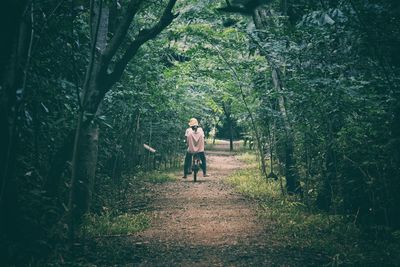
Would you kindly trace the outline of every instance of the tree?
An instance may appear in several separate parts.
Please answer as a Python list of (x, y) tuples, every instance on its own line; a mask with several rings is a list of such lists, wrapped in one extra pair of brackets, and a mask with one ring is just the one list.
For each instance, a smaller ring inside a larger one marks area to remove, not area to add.
[(1, 128), (0, 135), (0, 215), (2, 219), (0, 223), (0, 236), (5, 236), (5, 239), (18, 237), (19, 235), (17, 230), (19, 222), (19, 212), (17, 200), (18, 196), (16, 177), (16, 154), (18, 146), (18, 130), (19, 130), (17, 118), (18, 111), (25, 88), (24, 78), (29, 60), (30, 54), (32, 28), (30, 16), (33, 11), (28, 9), (27, 1), (5, 1), (1, 3), (0, 9), (2, 40), (0, 50), (0, 121)]
[(254, 23), (256, 30), (255, 34), (253, 36), (253, 41), (257, 44), (260, 49), (260, 53), (266, 57), (271, 68), (273, 86), (275, 89), (278, 96), (279, 110), (282, 123), (284, 128), (285, 136), (284, 146), (285, 174), (287, 191), (290, 193), (300, 193), (301, 191), (297, 169), (294, 157), (294, 135), (287, 110), (287, 101), (285, 98), (285, 88), (283, 80), (283, 73), (279, 64), (284, 64), (279, 57), (273, 57), (271, 51), (267, 51), (263, 46), (263, 43), (268, 42), (268, 38), (271, 38), (265, 30), (273, 32), (272, 27), (279, 27), (275, 22), (271, 12), (267, 6), (260, 6), (254, 10), (253, 17)]
[[(98, 110), (99, 106), (105, 95), (121, 77), (128, 63), (137, 53), (140, 47), (146, 42), (156, 37), (164, 28), (168, 26), (177, 15), (172, 14), (172, 10), (175, 4), (176, 0), (170, 0), (167, 4), (158, 22), (151, 27), (139, 31), (136, 35), (133, 41), (129, 42), (127, 48), (123, 50), (122, 55), (113, 62), (114, 59), (121, 48), (133, 19), (143, 5), (143, 1), (139, 1), (131, 0), (127, 6), (124, 14), (113, 36), (106, 47), (98, 53), (97, 48), (102, 15), (102, 1), (97, 2), (99, 7), (98, 12), (97, 21), (91, 24), (92, 28), (91, 51), (89, 64), (87, 68), (85, 80), (83, 86), (80, 108), (76, 130), (74, 149), (72, 160), (71, 190), (69, 203), (69, 207), (71, 215), (70, 230), (70, 237), (73, 238), (74, 234), (74, 226), (79, 219), (88, 209), (90, 201), (90, 192), (91, 184), (94, 179), (95, 170), (97, 161), (97, 147), (98, 131), (96, 126), (92, 123), (94, 117)], [(96, 18), (95, 13), (95, 1), (92, 1), (90, 13), (90, 16)]]

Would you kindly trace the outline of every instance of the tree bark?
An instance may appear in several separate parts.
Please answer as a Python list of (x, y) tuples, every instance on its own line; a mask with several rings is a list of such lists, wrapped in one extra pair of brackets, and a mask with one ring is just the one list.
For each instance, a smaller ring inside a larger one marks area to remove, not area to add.
[(230, 109), (230, 103), (227, 108), (226, 102), (225, 104), (224, 102), (222, 106), (228, 124), (229, 134), (230, 150), (232, 153), (233, 149), (233, 130), (231, 114)]
[[(167, 5), (159, 21), (152, 28), (141, 30), (130, 44), (121, 57), (113, 63), (112, 60), (121, 46), (127, 34), (132, 21), (139, 9), (143, 0), (131, 0), (128, 5), (125, 13), (113, 37), (110, 41), (108, 45), (104, 44), (106, 35), (103, 28), (108, 27), (104, 20), (108, 20), (108, 15), (104, 16), (103, 1), (91, 0), (91, 17), (93, 20), (91, 33), (92, 39), (92, 43), (90, 59), (86, 74), (80, 106), (81, 107), (77, 124), (72, 161), (71, 187), (69, 203), (69, 237), (71, 242), (74, 238), (74, 233), (76, 225), (80, 222), (81, 216), (87, 211), (90, 206), (90, 189), (94, 180), (97, 158), (98, 127), (94, 125), (93, 120), (105, 95), (111, 88), (121, 77), (128, 63), (136, 54), (139, 48), (146, 42), (154, 38), (166, 27), (170, 24), (177, 15), (172, 14), (172, 10), (175, 4), (176, 0), (170, 0)], [(111, 71), (109, 71), (111, 65), (115, 68)]]
[(0, 46), (0, 148), (0, 238), (5, 240), (16, 239), (20, 236), (19, 225), (19, 221), (18, 194), (16, 176), (16, 153), (18, 145), (18, 137), (17, 116), (19, 105), (22, 99), (24, 75), (28, 55), (31, 26), (28, 19), (23, 19), (23, 14), (27, 9), (27, 1), (12, 1), (6, 0), (0, 4), (0, 24), (2, 36), (2, 40)]
[(76, 153), (75, 172), (75, 179), (73, 184), (71, 184), (70, 208), (73, 212), (74, 218), (78, 219), (89, 210), (93, 188), (96, 168), (97, 164), (98, 141), (99, 135), (98, 124), (90, 124), (87, 126), (82, 128), (80, 132), (79, 142), (78, 144), (80, 153)]
[[(292, 129), (289, 118), (287, 113), (285, 99), (283, 95), (284, 89), (282, 78), (282, 74), (278, 66), (274, 62), (268, 52), (261, 48), (261, 54), (266, 57), (271, 67), (272, 73), (272, 79), (274, 87), (279, 96), (278, 100), (279, 102), (279, 109), (285, 132), (285, 166), (286, 186), (288, 193), (301, 193), (301, 189), (295, 163), (293, 154), (294, 152), (294, 139)], [(271, 16), (271, 13), (264, 5), (254, 10), (253, 15), (253, 20), (257, 30), (264, 30), (274, 25), (269, 25), (269, 20)], [(267, 37), (258, 32), (257, 36), (261, 41)], [(259, 43), (255, 41), (257, 45)]]
[(294, 156), (294, 140), (292, 128), (290, 123), (286, 109), (285, 100), (282, 94), (283, 88), (281, 79), (279, 73), (281, 72), (275, 66), (272, 71), (272, 78), (275, 89), (279, 95), (279, 109), (283, 122), (285, 133), (285, 168), (286, 186), (288, 193), (299, 193), (301, 189), (297, 172), (296, 167)]
[(96, 50), (106, 46), (104, 37), (99, 34), (102, 31), (100, 26), (107, 27), (106, 23), (101, 22), (109, 18), (103, 15), (103, 0), (97, 1), (92, 0), (90, 4), (91, 30), (91, 51), (89, 63), (86, 73), (85, 81), (83, 87), (83, 94), (80, 106), (79, 114), (75, 136), (72, 160), (71, 183), (71, 187), (68, 208), (69, 206), (69, 237), (71, 242), (74, 238), (75, 226), (80, 223), (80, 217), (89, 210), (92, 184), (94, 180), (95, 172), (97, 161), (97, 156), (98, 126), (94, 123), (85, 123), (85, 121), (91, 121), (95, 114), (100, 103), (92, 103), (93, 96), (99, 94), (99, 87), (97, 83), (96, 74), (98, 67), (95, 63), (96, 59)]
[(233, 127), (232, 122), (233, 121), (229, 120), (229, 124), (230, 140), (230, 150), (232, 153), (233, 149), (233, 138), (234, 140), (233, 135)]

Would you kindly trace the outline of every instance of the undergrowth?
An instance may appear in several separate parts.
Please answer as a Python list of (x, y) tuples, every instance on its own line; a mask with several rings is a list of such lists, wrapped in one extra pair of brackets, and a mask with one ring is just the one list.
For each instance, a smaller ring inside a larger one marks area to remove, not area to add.
[(137, 232), (142, 231), (150, 226), (150, 217), (144, 213), (132, 214), (127, 214), (127, 213), (115, 216), (114, 216), (109, 212), (105, 212), (100, 215), (92, 214), (85, 215), (84, 222), (81, 228), (81, 236), (86, 238), (93, 237), (109, 236), (118, 235), (126, 235), (133, 234)]
[(117, 235), (129, 235), (146, 229), (150, 224), (150, 217), (143, 212), (135, 213), (135, 206), (139, 206), (146, 205), (146, 187), (144, 183), (163, 183), (175, 181), (177, 178), (169, 172), (155, 171), (151, 172), (142, 172), (125, 180), (125, 184), (121, 186), (118, 192), (114, 190), (109, 190), (114, 192), (112, 195), (105, 195), (99, 202), (98, 212), (89, 214), (85, 216), (81, 230), (81, 236), (86, 238), (102, 236)]
[(322, 254), (330, 260), (327, 266), (400, 266), (400, 244), (399, 231), (390, 233), (384, 237), (374, 235), (355, 224), (353, 216), (323, 213), (311, 207), (306, 207), (299, 198), (282, 194), (279, 181), (265, 180), (260, 174), (256, 164), (249, 164), (255, 161), (255, 156), (251, 154), (244, 154), (238, 158), (248, 164), (247, 168), (239, 171), (228, 178), (228, 183), (232, 184), (236, 190), (246, 196), (257, 200), (261, 208), (259, 214), (266, 224), (271, 224), (271, 234), (273, 239), (278, 240), (288, 246), (302, 251), (309, 250)]
[(171, 173), (170, 171), (166, 172), (160, 171), (151, 171), (153, 172), (144, 173), (140, 175), (140, 179), (141, 179), (146, 182), (155, 183), (159, 183), (172, 182), (177, 180), (178, 178)]

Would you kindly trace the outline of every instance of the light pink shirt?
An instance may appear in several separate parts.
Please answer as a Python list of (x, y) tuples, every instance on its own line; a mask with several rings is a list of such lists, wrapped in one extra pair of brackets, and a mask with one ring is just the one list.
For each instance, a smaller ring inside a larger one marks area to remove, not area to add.
[(187, 129), (185, 135), (187, 139), (188, 147), (187, 151), (191, 153), (204, 152), (204, 145), (205, 147), (204, 136), (205, 138), (202, 128), (199, 127), (196, 132), (190, 128)]

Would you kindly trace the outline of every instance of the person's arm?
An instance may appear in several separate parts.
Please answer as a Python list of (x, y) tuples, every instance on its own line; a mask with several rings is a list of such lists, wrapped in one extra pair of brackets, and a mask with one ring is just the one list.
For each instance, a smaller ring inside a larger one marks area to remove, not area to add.
[(202, 128), (198, 128), (201, 130), (201, 134), (204, 141), (204, 144), (206, 144), (206, 141), (205, 134)]
[(188, 143), (188, 137), (190, 129), (189, 127), (187, 130), (186, 128), (185, 135), (185, 141), (187, 145)]

